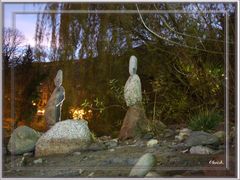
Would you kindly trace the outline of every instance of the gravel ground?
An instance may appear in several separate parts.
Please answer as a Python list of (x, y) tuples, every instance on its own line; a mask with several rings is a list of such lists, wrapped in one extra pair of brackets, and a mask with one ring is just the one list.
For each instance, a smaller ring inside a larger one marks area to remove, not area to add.
[(217, 172), (216, 169), (223, 169), (225, 165), (217, 165), (209, 164), (209, 161), (220, 157), (224, 159), (224, 149), (213, 155), (193, 155), (183, 151), (172, 147), (176, 144), (173, 140), (163, 141), (159, 141), (159, 144), (153, 147), (147, 147), (147, 140), (140, 140), (142, 141), (127, 142), (120, 144), (115, 147), (108, 149), (103, 149), (99, 148), (95, 150), (88, 150), (62, 155), (57, 155), (37, 158), (32, 154), (24, 157), (22, 156), (15, 156), (5, 155), (3, 159), (3, 177), (128, 177), (130, 170), (142, 155), (149, 152), (154, 154), (156, 156), (157, 162), (151, 171), (156, 172), (155, 177), (185, 177), (224, 176), (230, 177), (235, 175), (233, 172), (226, 172), (223, 174)]

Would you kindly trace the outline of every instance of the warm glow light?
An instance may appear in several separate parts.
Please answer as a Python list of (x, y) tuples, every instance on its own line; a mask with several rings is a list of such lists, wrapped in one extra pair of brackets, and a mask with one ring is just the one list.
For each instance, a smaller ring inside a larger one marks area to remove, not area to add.
[(44, 109), (38, 109), (37, 111), (37, 115), (44, 115), (45, 111)]
[(32, 105), (35, 106), (36, 106), (36, 104), (33, 100), (32, 102)]
[(84, 110), (82, 109), (72, 109), (71, 112), (74, 120), (75, 119), (83, 119), (83, 117), (85, 114)]
[(70, 111), (71, 116), (72, 114), (72, 118), (76, 120), (77, 119), (85, 119), (85, 118), (89, 119), (91, 116), (92, 110), (87, 110), (85, 111), (84, 109), (76, 108), (71, 108)]

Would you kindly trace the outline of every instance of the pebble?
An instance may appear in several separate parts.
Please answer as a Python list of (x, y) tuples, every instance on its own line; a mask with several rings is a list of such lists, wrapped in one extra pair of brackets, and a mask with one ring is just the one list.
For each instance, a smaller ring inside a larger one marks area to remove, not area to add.
[(24, 155), (18, 165), (19, 166), (21, 167), (22, 166), (26, 165), (26, 159)]
[(33, 161), (35, 165), (36, 164), (40, 164), (44, 161), (40, 158), (38, 159)]
[(79, 174), (81, 174), (85, 171), (83, 169), (79, 169)]
[(159, 177), (159, 174), (153, 171), (151, 171), (147, 173), (145, 177)]
[(23, 155), (24, 157), (28, 157), (33, 155), (33, 153), (27, 152), (29, 153), (24, 153)]
[(88, 157), (86, 155), (82, 160), (84, 161), (88, 159)]
[(94, 172), (91, 172), (88, 176), (88, 177), (92, 177), (94, 174)]
[(188, 151), (188, 149), (183, 150), (180, 152), (184, 153), (187, 153)]
[(114, 152), (116, 150), (114, 149), (109, 149), (110, 152)]
[(73, 155), (81, 155), (81, 152), (74, 152)]
[(152, 147), (158, 144), (158, 140), (156, 139), (152, 139), (147, 142), (147, 147)]
[(179, 131), (179, 135), (175, 136), (175, 139), (181, 142), (190, 136), (191, 130), (187, 128), (184, 128)]
[(116, 139), (114, 139), (110, 141), (104, 143), (109, 149), (112, 148), (119, 146), (118, 145), (118, 140)]

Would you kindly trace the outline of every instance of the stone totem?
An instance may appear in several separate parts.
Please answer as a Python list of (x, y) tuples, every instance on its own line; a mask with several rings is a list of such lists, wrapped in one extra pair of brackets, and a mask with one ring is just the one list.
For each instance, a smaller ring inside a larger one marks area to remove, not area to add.
[(48, 128), (51, 128), (56, 122), (61, 121), (61, 110), (63, 103), (63, 102), (65, 99), (65, 90), (63, 86), (62, 85), (63, 78), (63, 74), (62, 70), (58, 70), (57, 74), (54, 80), (55, 88), (53, 92), (50, 97), (45, 109), (45, 116)]
[(125, 101), (128, 107), (128, 110), (126, 114), (120, 131), (119, 138), (121, 140), (123, 140), (131, 138), (139, 137), (145, 132), (147, 119), (145, 113), (145, 111), (142, 104), (142, 97), (141, 82), (139, 76), (136, 74), (137, 70), (137, 59), (134, 55), (130, 57), (129, 66), (129, 73), (130, 75), (125, 85), (124, 90), (124, 95)]

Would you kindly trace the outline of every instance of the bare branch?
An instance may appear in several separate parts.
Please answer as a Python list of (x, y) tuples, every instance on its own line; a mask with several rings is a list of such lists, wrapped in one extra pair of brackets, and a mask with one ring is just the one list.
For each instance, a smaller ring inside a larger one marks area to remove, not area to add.
[(215, 54), (219, 54), (224, 55), (224, 52), (214, 51), (207, 50), (194, 47), (183, 44), (181, 44), (177, 42), (173, 41), (162, 36), (161, 36), (149, 28), (145, 23), (140, 12), (137, 4), (136, 3), (137, 10), (142, 23), (143, 23), (144, 27), (150, 32), (157, 37), (161, 39), (176, 45), (191, 49), (197, 50), (210, 53)]

